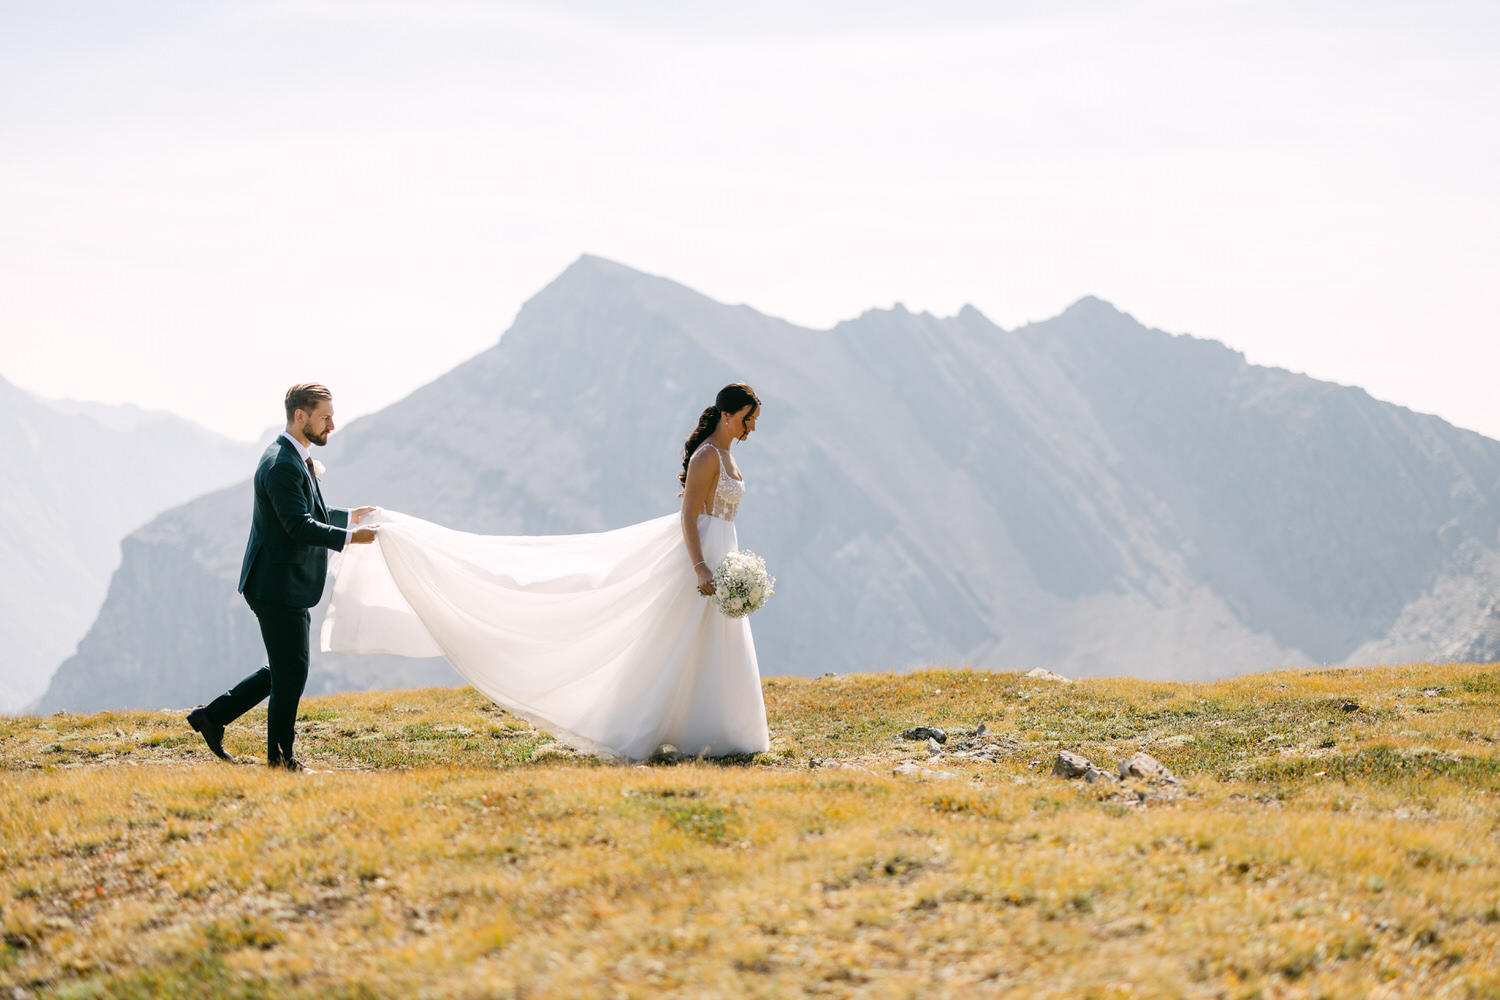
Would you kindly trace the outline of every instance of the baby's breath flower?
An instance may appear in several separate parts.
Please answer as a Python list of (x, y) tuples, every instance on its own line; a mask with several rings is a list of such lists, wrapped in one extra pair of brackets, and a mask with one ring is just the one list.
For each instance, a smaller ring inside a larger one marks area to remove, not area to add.
[(774, 579), (767, 574), (763, 559), (747, 550), (728, 553), (714, 572), (715, 594), (710, 598), (727, 617), (743, 617), (763, 607), (768, 597), (774, 593)]

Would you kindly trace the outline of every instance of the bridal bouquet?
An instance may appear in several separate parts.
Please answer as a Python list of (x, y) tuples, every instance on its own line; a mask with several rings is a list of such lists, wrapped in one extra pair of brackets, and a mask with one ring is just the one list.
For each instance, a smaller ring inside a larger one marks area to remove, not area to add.
[(728, 553), (712, 575), (717, 592), (709, 597), (724, 615), (733, 618), (743, 617), (762, 608), (774, 591), (774, 579), (767, 574), (764, 559), (747, 550)]

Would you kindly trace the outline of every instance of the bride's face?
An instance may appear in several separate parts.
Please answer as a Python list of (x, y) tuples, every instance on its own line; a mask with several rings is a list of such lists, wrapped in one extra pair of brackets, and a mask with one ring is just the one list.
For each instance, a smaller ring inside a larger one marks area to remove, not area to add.
[(759, 413), (759, 407), (751, 404), (729, 415), (727, 419), (727, 423), (734, 438), (740, 440), (745, 440), (754, 431)]

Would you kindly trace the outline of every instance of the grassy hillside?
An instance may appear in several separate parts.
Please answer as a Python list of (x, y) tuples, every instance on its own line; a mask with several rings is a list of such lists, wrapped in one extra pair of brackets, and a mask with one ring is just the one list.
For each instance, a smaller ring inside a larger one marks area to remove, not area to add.
[[(1207, 685), (1116, 680), (1065, 684), (963, 670), (765, 682), (774, 748), (755, 759), (618, 767), (576, 758), (466, 689), (341, 695), (305, 702), (298, 754), (325, 773), (292, 776), (249, 764), (263, 752), (263, 715), (247, 717), (226, 742), (247, 764), (214, 761), (177, 713), (123, 713), (0, 720), (0, 994), (45, 997), (657, 997), (661, 996), (1500, 997), (1500, 673), (1493, 665), (1278, 673)], [(1154, 754), (1180, 776), (1181, 786), (1071, 782), (1048, 773), (1057, 750), (1074, 749), (1107, 768), (1137, 749)], [(917, 723), (950, 730), (942, 755), (898, 735)], [(935, 773), (892, 776), (905, 759)]]

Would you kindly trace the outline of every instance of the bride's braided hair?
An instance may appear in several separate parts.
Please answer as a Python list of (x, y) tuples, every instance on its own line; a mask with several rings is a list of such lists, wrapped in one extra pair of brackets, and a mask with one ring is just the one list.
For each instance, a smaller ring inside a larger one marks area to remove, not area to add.
[(692, 457), (703, 442), (714, 433), (722, 416), (736, 412), (748, 406), (760, 407), (760, 401), (753, 389), (745, 383), (733, 383), (720, 390), (713, 405), (705, 409), (700, 416), (697, 426), (685, 441), (682, 471), (679, 475), (679, 482), (685, 486), (688, 467)]

